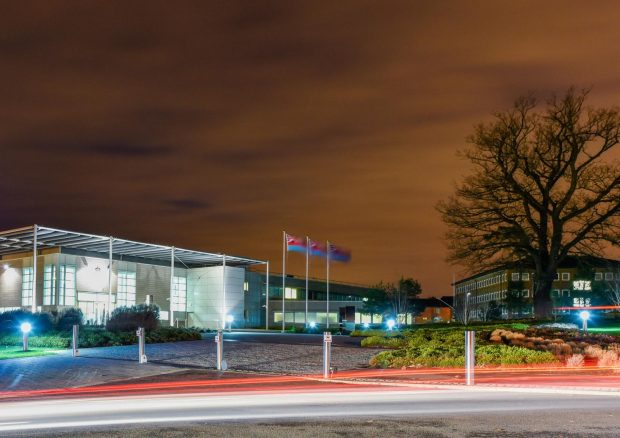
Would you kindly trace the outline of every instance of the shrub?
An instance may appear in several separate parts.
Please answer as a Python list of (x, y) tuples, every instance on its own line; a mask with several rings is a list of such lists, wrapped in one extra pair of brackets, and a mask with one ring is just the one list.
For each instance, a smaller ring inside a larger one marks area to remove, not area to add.
[(19, 332), (21, 323), (26, 322), (31, 322), (33, 333), (45, 333), (51, 330), (53, 326), (53, 321), (51, 315), (48, 313), (36, 313), (34, 314), (29, 311), (18, 309), (0, 313), (0, 333), (7, 333), (7, 334)]
[(575, 368), (582, 367), (585, 365), (584, 356), (580, 354), (574, 354), (568, 358), (566, 362), (566, 366), (570, 368)]
[(372, 337), (370, 336), (379, 337), (389, 337), (402, 336), (401, 332), (397, 330), (387, 331), (389, 330), (371, 329), (364, 330), (353, 330), (350, 334), (351, 337)]
[(611, 350), (609, 350), (602, 353), (597, 362), (597, 366), (602, 367), (615, 367), (620, 366), (620, 358), (618, 352)]
[(394, 348), (398, 348), (404, 346), (405, 342), (402, 338), (387, 338), (376, 336), (371, 336), (369, 337), (365, 337), (361, 342), (361, 347), (375, 347)]
[(127, 331), (134, 331), (141, 327), (148, 331), (157, 329), (159, 321), (159, 307), (152, 305), (142, 304), (138, 305), (123, 307), (118, 307), (113, 311), (111, 316), (106, 325), (107, 330), (116, 332)]
[[(48, 335), (46, 336), (30, 336), (28, 340), (29, 347), (46, 348), (54, 348), (61, 349), (70, 348), (71, 340), (69, 337), (60, 335)], [(22, 335), (7, 335), (0, 338), (0, 345), (13, 346), (22, 346)]]
[(532, 364), (536, 364), (557, 363), (556, 357), (549, 352), (537, 351), (521, 347), (512, 347), (504, 345), (487, 345), (476, 348), (476, 364), (481, 365), (509, 365)]
[(59, 315), (57, 320), (56, 327), (59, 331), (68, 331), (72, 330), (73, 325), (83, 326), (83, 314), (81, 309), (77, 308), (67, 308)]

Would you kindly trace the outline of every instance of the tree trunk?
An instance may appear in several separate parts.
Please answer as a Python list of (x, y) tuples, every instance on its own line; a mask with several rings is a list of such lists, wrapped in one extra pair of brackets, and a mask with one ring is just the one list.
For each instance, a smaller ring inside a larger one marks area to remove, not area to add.
[(551, 275), (547, 274), (536, 275), (537, 279), (535, 283), (534, 298), (534, 314), (537, 319), (545, 319), (553, 317), (553, 303), (551, 297), (551, 290), (555, 274)]

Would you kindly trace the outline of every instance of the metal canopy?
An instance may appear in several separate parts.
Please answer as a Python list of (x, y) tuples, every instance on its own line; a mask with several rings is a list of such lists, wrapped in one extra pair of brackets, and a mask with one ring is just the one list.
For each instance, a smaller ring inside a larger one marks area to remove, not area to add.
[[(108, 236), (103, 236), (56, 229), (37, 225), (5, 231), (0, 231), (0, 256), (23, 252), (32, 252), (36, 227), (37, 247), (41, 249), (58, 247), (97, 253), (109, 256), (110, 239), (113, 239), (113, 255), (119, 256), (135, 257), (153, 261), (170, 262), (172, 247), (163, 245), (144, 243)], [(190, 250), (174, 247), (174, 258), (188, 267), (213, 266), (221, 265), (225, 262), (229, 266), (247, 266), (267, 263), (264, 261), (227, 255)]]

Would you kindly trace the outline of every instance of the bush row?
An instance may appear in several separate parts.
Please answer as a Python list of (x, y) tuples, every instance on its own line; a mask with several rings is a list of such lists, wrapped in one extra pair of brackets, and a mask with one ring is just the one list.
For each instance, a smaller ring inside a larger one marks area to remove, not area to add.
[[(94, 328), (84, 328), (80, 330), (79, 341), (79, 348), (114, 346), (137, 344), (137, 337), (135, 331), (129, 332), (113, 332), (102, 329)], [(201, 340), (201, 335), (198, 329), (191, 329), (168, 327), (163, 327), (151, 331), (147, 331), (145, 337), (146, 343), (156, 343)], [(71, 334), (65, 332), (41, 336), (33, 336), (29, 337), (29, 346), (35, 347), (65, 349), (70, 347), (72, 342)], [(0, 337), (0, 345), (19, 346), (22, 342), (22, 337), (15, 335), (5, 335)]]

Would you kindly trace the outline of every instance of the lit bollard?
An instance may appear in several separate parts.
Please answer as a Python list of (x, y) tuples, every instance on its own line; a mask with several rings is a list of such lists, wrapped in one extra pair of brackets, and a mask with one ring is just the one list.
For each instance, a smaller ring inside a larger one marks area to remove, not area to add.
[(22, 340), (23, 352), (28, 351), (28, 335), (32, 328), (31, 324), (27, 322), (21, 324), (20, 328), (22, 332)]
[(227, 367), (227, 363), (223, 358), (223, 341), (224, 343), (223, 334), (223, 330), (218, 330), (215, 338), (217, 359), (217, 367), (216, 365), (218, 371), (226, 371)]
[(145, 353), (145, 332), (144, 328), (140, 327), (137, 331), (136, 333), (138, 337), (139, 351), (139, 362), (140, 364), (145, 363), (147, 363), (147, 357)]
[(77, 325), (73, 325), (72, 344), (72, 356), (75, 357), (79, 356), (78, 343), (79, 330), (79, 326)]
[(466, 385), (470, 386), (474, 384), (474, 378), (475, 356), (475, 331), (465, 331), (465, 349)]
[(331, 356), (331, 352), (332, 334), (329, 332), (324, 332), (324, 336), (323, 351), (324, 352), (323, 359), (323, 377), (327, 380), (330, 376)]

